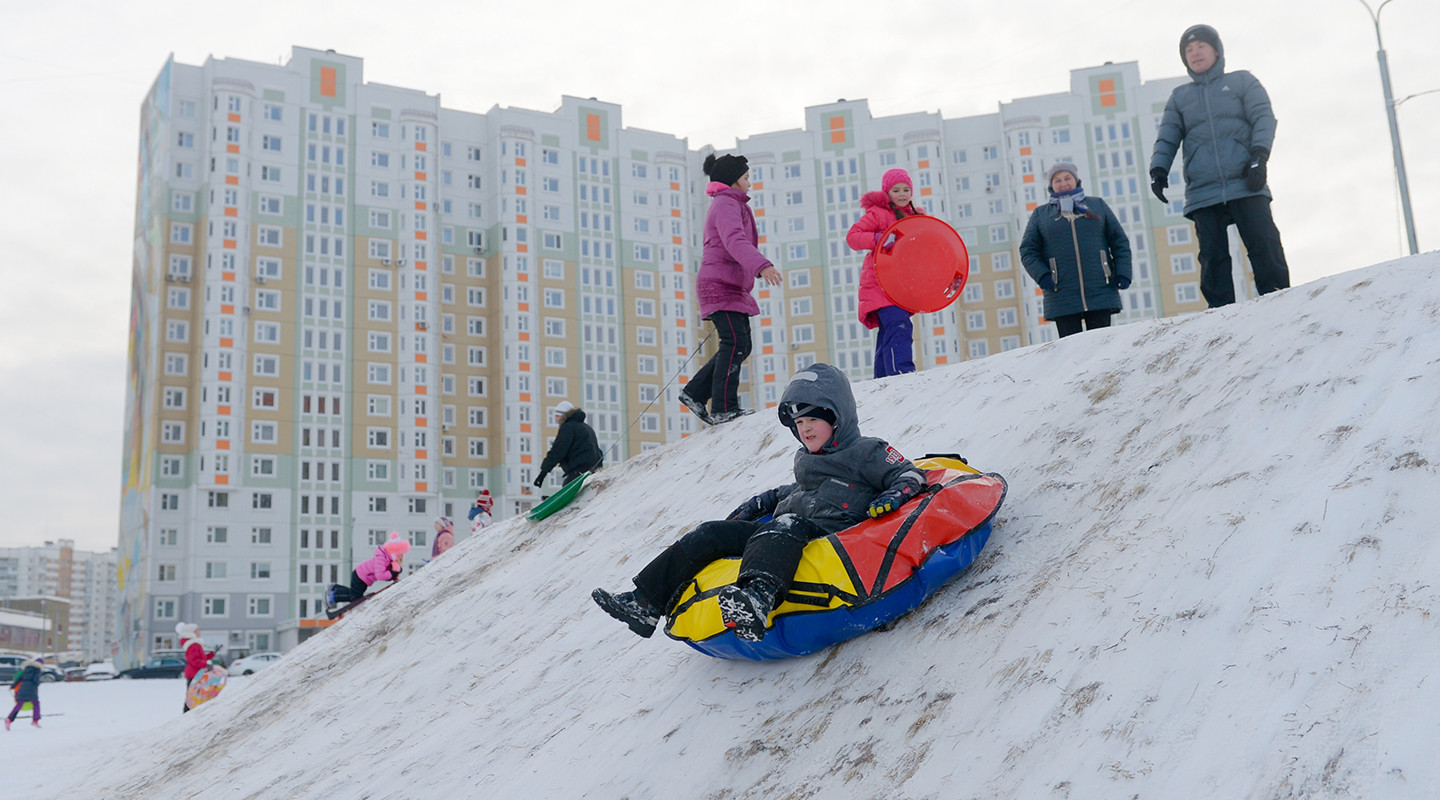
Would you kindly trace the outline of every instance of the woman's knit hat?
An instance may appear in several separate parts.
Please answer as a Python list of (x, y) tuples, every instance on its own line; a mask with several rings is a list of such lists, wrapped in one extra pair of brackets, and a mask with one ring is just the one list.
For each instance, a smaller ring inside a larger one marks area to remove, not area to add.
[(408, 552), (411, 546), (409, 542), (401, 538), (397, 531), (391, 531), (389, 538), (381, 547), (392, 556), (402, 555)]
[(181, 622), (176, 624), (175, 629), (176, 634), (183, 638), (193, 638), (198, 631), (198, 625), (191, 623)]
[(1078, 172), (1078, 168), (1073, 162), (1063, 161), (1059, 161), (1052, 165), (1047, 172), (1047, 187), (1053, 180), (1056, 174), (1060, 172), (1068, 172), (1075, 176), (1078, 185), (1080, 179)]
[(914, 189), (914, 184), (906, 170), (899, 168), (892, 168), (884, 173), (882, 177), (881, 191), (887, 194), (896, 183), (903, 183)]
[(702, 168), (705, 174), (709, 176), (712, 180), (729, 186), (733, 185), (749, 171), (747, 159), (743, 156), (731, 155), (725, 155), (718, 158), (712, 153), (706, 157)]

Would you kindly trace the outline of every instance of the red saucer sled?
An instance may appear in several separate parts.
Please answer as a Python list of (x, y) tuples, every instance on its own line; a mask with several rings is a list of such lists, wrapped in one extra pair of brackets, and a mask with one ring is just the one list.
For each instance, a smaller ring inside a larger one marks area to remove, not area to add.
[(937, 217), (926, 215), (904, 217), (891, 225), (881, 237), (882, 245), (874, 250), (876, 277), (887, 296), (899, 306), (913, 313), (927, 313), (943, 310), (958, 300), (968, 278), (969, 264), (968, 252), (959, 234), (949, 225)]

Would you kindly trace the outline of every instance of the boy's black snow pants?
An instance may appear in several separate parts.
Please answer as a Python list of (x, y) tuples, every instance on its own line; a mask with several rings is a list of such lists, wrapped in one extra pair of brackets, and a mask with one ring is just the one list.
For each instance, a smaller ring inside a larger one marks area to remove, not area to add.
[(703, 567), (720, 558), (742, 556), (739, 581), (742, 585), (757, 577), (764, 577), (781, 591), (780, 600), (792, 582), (804, 548), (809, 541), (826, 535), (827, 531), (810, 520), (791, 514), (783, 514), (778, 518), (764, 523), (745, 521), (707, 521), (699, 525), (668, 547), (641, 570), (634, 580), (638, 592), (655, 607), (667, 612), (678, 595)]

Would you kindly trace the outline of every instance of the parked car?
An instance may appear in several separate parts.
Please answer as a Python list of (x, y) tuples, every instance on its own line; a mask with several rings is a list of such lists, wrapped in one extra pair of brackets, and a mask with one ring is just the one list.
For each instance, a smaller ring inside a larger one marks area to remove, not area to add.
[[(6, 682), (12, 680), (14, 675), (20, 672), (24, 662), (38, 658), (30, 655), (12, 654), (0, 654), (0, 677)], [(46, 663), (41, 666), (41, 674), (40, 681), (45, 682), (55, 682), (63, 679), (63, 674), (59, 668), (52, 664)]]
[(132, 668), (121, 671), (116, 677), (129, 679), (154, 678), (174, 678), (183, 676), (186, 666), (184, 658), (168, 657), (151, 658), (139, 667)]
[(116, 673), (113, 665), (109, 662), (97, 662), (86, 667), (84, 671), (84, 680), (88, 681), (103, 680), (108, 680), (116, 677)]
[(239, 658), (229, 665), (228, 670), (230, 674), (249, 675), (268, 667), (280, 659), (283, 654), (276, 652), (262, 652)]
[(64, 670), (64, 681), (68, 682), (75, 681), (82, 681), (86, 679), (86, 675), (87, 667), (81, 667), (77, 666), (68, 668)]

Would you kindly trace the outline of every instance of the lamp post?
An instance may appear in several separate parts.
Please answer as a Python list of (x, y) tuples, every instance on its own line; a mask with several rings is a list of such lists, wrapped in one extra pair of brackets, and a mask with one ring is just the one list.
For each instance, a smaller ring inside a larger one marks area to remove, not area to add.
[(1403, 156), (1400, 141), (1395, 108), (1398, 104), (1393, 99), (1386, 54), (1381, 36), (1379, 16), (1383, 9), (1392, 0), (1385, 0), (1373, 11), (1366, 0), (1359, 0), (1372, 17), (1377, 39), (1377, 53), (1393, 150), (1393, 154), (1410, 254), (1414, 255), (1418, 253), (1418, 247)]

